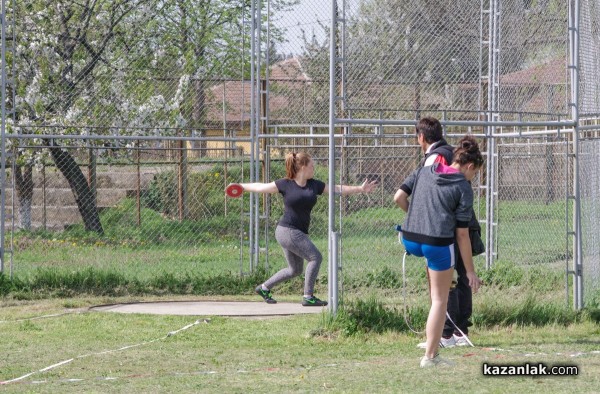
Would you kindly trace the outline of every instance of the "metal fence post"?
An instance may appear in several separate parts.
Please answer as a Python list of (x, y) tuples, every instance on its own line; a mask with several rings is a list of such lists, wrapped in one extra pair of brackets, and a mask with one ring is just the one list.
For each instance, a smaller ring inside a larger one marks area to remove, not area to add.
[(573, 262), (574, 278), (574, 290), (573, 300), (575, 309), (579, 309), (583, 308), (583, 267), (582, 244), (581, 221), (580, 171), (580, 153), (579, 104), (579, 60), (580, 10), (580, 4), (579, 0), (573, 0), (569, 5), (569, 12), (570, 60), (571, 96), (571, 113), (572, 119), (575, 123), (573, 135), (574, 168), (573, 181), (573, 188), (574, 208), (573, 212), (574, 238), (574, 246), (573, 250), (574, 254)]
[[(331, 280), (337, 280), (337, 273), (334, 277), (334, 271), (337, 271), (337, 255), (333, 250), (334, 246), (333, 244), (335, 228), (335, 143), (336, 107), (336, 64), (336, 39), (337, 17), (337, 0), (331, 0), (331, 19), (329, 45), (329, 133), (328, 143), (329, 147), (328, 160), (328, 178), (329, 195), (328, 206), (328, 235), (329, 239), (328, 256), (328, 267)], [(328, 282), (329, 292), (329, 309), (330, 313), (335, 314), (337, 310), (335, 291), (337, 287), (337, 282)]]

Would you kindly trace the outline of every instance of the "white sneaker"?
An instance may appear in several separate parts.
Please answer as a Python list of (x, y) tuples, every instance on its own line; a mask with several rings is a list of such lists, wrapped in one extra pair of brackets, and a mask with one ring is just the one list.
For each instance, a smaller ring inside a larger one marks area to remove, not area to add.
[(471, 345), (464, 336), (461, 336), (453, 335), (453, 338), (455, 342), (455, 346), (459, 346), (460, 347), (465, 346), (469, 346)]
[(425, 368), (441, 366), (450, 366), (454, 365), (454, 363), (450, 361), (439, 356), (437, 353), (435, 357), (430, 359), (426, 356), (421, 357), (420, 366), (421, 368)]
[[(442, 337), (440, 341), (439, 346), (441, 348), (451, 348), (455, 346), (457, 346), (455, 336), (453, 336), (447, 339)], [(427, 342), (422, 342), (417, 344), (417, 348), (425, 349), (427, 345)], [(460, 345), (463, 346), (465, 345)]]
[(447, 338), (442, 337), (440, 340), (440, 348), (451, 348), (455, 346), (456, 346), (456, 341), (454, 335), (452, 337), (445, 339)]

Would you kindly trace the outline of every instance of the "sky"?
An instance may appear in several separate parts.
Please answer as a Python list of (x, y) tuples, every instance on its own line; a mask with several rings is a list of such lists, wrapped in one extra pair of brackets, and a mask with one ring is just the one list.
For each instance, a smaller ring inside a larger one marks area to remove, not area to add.
[(308, 39), (313, 33), (319, 42), (324, 42), (326, 32), (319, 25), (317, 21), (319, 21), (326, 26), (330, 25), (331, 2), (328, 0), (301, 0), (300, 4), (296, 5), (291, 12), (280, 13), (275, 17), (274, 24), (279, 27), (285, 27), (287, 31), (285, 35), (287, 42), (278, 46), (278, 51), (283, 54), (298, 54), (302, 53), (303, 40), (302, 39), (302, 30), (305, 30)]

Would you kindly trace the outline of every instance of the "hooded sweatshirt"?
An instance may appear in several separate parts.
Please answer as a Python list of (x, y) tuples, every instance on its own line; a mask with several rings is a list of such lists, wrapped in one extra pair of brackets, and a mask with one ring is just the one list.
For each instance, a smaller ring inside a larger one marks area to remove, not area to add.
[(437, 163), (431, 166), (419, 168), (406, 178), (400, 188), (411, 197), (408, 212), (402, 227), (402, 235), (405, 240), (437, 246), (446, 246), (454, 243), (456, 228), (467, 228), (472, 215), (473, 193), (471, 186), (461, 172), (446, 173), (447, 166)]

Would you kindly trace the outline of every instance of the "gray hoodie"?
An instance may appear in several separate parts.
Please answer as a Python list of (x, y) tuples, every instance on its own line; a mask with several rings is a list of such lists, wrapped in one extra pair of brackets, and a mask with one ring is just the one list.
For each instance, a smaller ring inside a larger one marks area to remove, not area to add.
[(420, 168), (407, 177), (400, 188), (411, 197), (408, 212), (402, 227), (402, 235), (405, 240), (438, 246), (444, 246), (454, 244), (456, 227), (467, 228), (472, 215), (473, 194), (471, 186), (462, 173), (437, 173), (438, 164), (437, 163), (431, 166)]

